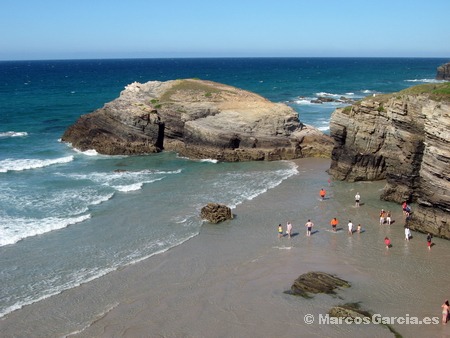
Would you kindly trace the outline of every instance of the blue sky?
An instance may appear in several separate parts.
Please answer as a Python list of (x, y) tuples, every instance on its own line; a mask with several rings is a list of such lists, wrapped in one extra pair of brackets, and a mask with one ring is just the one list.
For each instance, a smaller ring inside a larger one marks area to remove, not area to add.
[(376, 0), (372, 1), (334, 0), (225, 0), (221, 1), (183, 0), (0, 0), (0, 60), (162, 57), (222, 57), (295, 56), (304, 57), (325, 56), (450, 57), (450, 26), (449, 22), (450, 0)]

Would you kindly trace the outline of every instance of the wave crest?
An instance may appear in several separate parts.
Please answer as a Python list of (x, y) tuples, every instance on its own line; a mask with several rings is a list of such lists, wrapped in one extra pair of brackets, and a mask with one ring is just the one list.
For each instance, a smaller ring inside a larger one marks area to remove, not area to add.
[(0, 161), (0, 172), (5, 173), (9, 171), (20, 171), (32, 169), (36, 169), (45, 167), (57, 164), (62, 164), (71, 162), (75, 158), (72, 156), (63, 157), (54, 159), (46, 159), (42, 160), (38, 159), (6, 159)]
[(23, 137), (28, 135), (28, 133), (26, 132), (21, 132), (9, 131), (7, 132), (0, 132), (0, 138), (18, 137)]

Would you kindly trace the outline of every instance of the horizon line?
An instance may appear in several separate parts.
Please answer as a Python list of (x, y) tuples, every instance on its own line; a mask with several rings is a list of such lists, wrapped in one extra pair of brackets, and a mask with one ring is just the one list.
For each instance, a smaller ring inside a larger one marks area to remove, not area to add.
[(138, 60), (157, 59), (161, 60), (168, 59), (166, 60), (175, 59), (315, 59), (387, 59), (444, 59), (448, 58), (450, 63), (450, 56), (446, 57), (438, 56), (168, 56), (164, 57), (158, 56), (160, 57), (99, 57), (85, 58), (81, 57), (79, 58), (47, 58), (25, 59), (0, 59), (0, 62), (20, 62), (43, 61), (78, 61), (101, 60)]

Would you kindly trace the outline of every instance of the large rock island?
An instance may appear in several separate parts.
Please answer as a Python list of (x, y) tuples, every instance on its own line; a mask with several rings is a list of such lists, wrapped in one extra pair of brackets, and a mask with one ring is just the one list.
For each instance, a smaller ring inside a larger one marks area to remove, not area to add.
[(410, 222), (410, 228), (424, 232), (430, 232), (437, 236), (450, 239), (450, 83), (415, 86), (394, 94), (369, 97), (349, 107), (338, 109), (331, 115), (330, 132), (336, 143), (332, 153), (332, 162), (329, 172), (335, 179), (351, 181), (386, 179), (387, 183), (382, 194), (381, 198), (399, 203), (403, 201), (416, 202)]
[(66, 130), (62, 137), (63, 141), (72, 143), (74, 147), (83, 151), (93, 149), (100, 153), (113, 155), (124, 154), (147, 154), (164, 150), (177, 151), (180, 155), (198, 159), (209, 158), (224, 161), (268, 160), (293, 159), (303, 157), (329, 157), (333, 146), (332, 139), (315, 128), (302, 124), (298, 118), (298, 113), (285, 104), (272, 102), (256, 94), (230, 86), (213, 82), (194, 79), (186, 79), (162, 82), (132, 83), (123, 90), (118, 98), (92, 113), (81, 116), (77, 122)]

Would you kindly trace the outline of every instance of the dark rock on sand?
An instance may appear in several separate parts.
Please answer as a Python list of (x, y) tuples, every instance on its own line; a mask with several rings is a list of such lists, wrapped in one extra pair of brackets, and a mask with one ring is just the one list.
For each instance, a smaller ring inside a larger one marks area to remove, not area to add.
[(360, 309), (360, 307), (358, 303), (349, 303), (347, 304), (335, 306), (329, 310), (328, 314), (332, 317), (354, 318), (370, 318), (372, 315), (368, 312)]
[(231, 209), (225, 205), (214, 203), (209, 203), (201, 209), (201, 218), (207, 220), (212, 223), (217, 223), (234, 218), (231, 212)]
[(339, 278), (333, 275), (321, 272), (309, 272), (298, 277), (294, 282), (289, 291), (284, 292), (288, 294), (301, 296), (306, 298), (310, 298), (310, 293), (316, 294), (318, 293), (335, 294), (335, 289), (342, 287), (350, 287), (350, 284), (346, 281)]
[[(330, 309), (328, 313), (330, 317), (341, 318), (345, 318), (345, 324), (354, 322), (359, 323), (371, 323), (372, 321), (373, 315), (369, 312), (361, 309), (359, 303), (347, 303), (347, 304), (335, 306)], [(402, 338), (402, 335), (395, 330), (391, 325), (381, 322), (380, 324), (386, 327), (390, 332), (394, 334), (395, 338)], [(360, 318), (362, 319), (355, 320), (355, 318)], [(378, 317), (377, 320), (381, 320)]]

